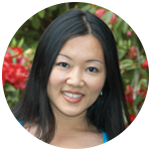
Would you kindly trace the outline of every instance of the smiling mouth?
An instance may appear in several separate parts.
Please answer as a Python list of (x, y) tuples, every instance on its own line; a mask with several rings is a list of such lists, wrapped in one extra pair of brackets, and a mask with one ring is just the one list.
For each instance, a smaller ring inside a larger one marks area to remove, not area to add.
[(84, 95), (82, 94), (75, 94), (67, 92), (62, 92), (63, 96), (65, 100), (71, 103), (78, 103), (79, 102), (83, 99)]
[(79, 98), (83, 96), (82, 94), (76, 94), (65, 92), (62, 93), (65, 94), (67, 96), (71, 98)]

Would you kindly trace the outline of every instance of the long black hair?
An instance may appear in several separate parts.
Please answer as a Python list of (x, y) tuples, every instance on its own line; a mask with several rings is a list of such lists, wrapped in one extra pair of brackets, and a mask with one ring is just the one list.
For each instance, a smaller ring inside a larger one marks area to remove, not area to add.
[(88, 120), (99, 129), (103, 129), (106, 132), (109, 139), (110, 140), (118, 135), (125, 130), (125, 123), (124, 118), (126, 118), (128, 124), (130, 124), (130, 121), (126, 103), (123, 84), (120, 73), (118, 59), (116, 44), (113, 35), (110, 30), (104, 22), (100, 19), (94, 15), (88, 12), (83, 12), (78, 9), (74, 9), (63, 14), (54, 20), (47, 28), (42, 35), (38, 45), (36, 51), (32, 66), (27, 83), (22, 101), (13, 108), (12, 111), (17, 120), (22, 120), (26, 123), (38, 125), (36, 132), (36, 137), (43, 140), (44, 142), (49, 143), (53, 139), (55, 131), (55, 119), (49, 102), (49, 98), (47, 94), (47, 87), (48, 81), (53, 65), (60, 50), (65, 43), (71, 36), (76, 35), (81, 35), (91, 34), (98, 38), (103, 48), (104, 57), (106, 66), (106, 80), (103, 89), (103, 95), (98, 97), (94, 104), (88, 108), (87, 115)]

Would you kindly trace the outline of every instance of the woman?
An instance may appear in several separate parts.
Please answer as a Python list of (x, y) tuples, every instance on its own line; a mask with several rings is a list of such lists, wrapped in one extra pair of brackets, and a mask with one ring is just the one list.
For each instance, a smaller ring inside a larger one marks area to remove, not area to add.
[(125, 125), (124, 116), (129, 125), (130, 121), (125, 100), (124, 90), (119, 68), (118, 61), (117, 50), (114, 38), (110, 30), (104, 22), (92, 14), (76, 9), (67, 12), (55, 19), (47, 28), (40, 39), (36, 52), (31, 70), (26, 87), (23, 99), (19, 104), (12, 109), (12, 111), (16, 118), (31, 134), (45, 142), (57, 146), (67, 148), (85, 148), (99, 145), (115, 137), (125, 130)]

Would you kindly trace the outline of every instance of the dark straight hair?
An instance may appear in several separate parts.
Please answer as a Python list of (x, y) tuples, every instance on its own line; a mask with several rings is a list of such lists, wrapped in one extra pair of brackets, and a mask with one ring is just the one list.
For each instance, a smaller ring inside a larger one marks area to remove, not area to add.
[(12, 111), (17, 120), (22, 120), (24, 121), (23, 125), (27, 123), (30, 125), (37, 125), (36, 137), (43, 140), (44, 142), (49, 143), (53, 139), (55, 131), (55, 119), (49, 102), (50, 100), (47, 93), (47, 86), (49, 77), (54, 63), (60, 50), (69, 38), (75, 35), (82, 36), (82, 35), (91, 34), (98, 38), (102, 45), (104, 56), (107, 74), (105, 83), (103, 89), (103, 95), (98, 97), (94, 104), (88, 108), (87, 115), (87, 120), (99, 129), (105, 130), (110, 141), (112, 139), (125, 130), (125, 123), (124, 118), (126, 118), (127, 123), (130, 124), (131, 122), (129, 116), (124, 93), (124, 88), (119, 68), (118, 58), (116, 44), (113, 36), (110, 30), (104, 22), (100, 19), (94, 15), (88, 12), (84, 12), (78, 9), (74, 9), (63, 14), (54, 20), (47, 28), (41, 37), (35, 55), (30, 73), (22, 101), (13, 108)]

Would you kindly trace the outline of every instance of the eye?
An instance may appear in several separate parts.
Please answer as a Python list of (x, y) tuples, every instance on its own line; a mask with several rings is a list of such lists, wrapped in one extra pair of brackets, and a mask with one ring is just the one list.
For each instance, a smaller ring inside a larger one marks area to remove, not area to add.
[[(68, 68), (69, 67), (65, 67), (68, 65), (69, 66), (68, 64), (64, 62), (61, 62), (55, 65), (60, 66), (64, 68)], [(94, 67), (89, 67), (88, 70), (89, 68), (90, 72), (94, 73), (98, 72), (98, 69)], [(94, 70), (96, 71), (93, 71)]]
[(70, 67), (69, 66), (68, 64), (64, 62), (61, 62), (56, 65), (66, 68)]
[(93, 73), (98, 72), (98, 69), (94, 67), (90, 67), (87, 69), (88, 71)]

